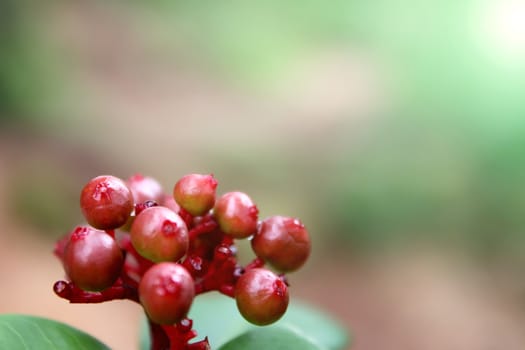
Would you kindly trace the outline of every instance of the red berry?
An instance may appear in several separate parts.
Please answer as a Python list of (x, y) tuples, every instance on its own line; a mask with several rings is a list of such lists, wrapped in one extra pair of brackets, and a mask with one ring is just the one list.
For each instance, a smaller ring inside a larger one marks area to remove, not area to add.
[(73, 283), (82, 289), (90, 291), (99, 291), (107, 288), (113, 285), (119, 276), (124, 260), (121, 250), (113, 238), (103, 231), (97, 230), (93, 228), (85, 226), (78, 226), (71, 234), (68, 242), (65, 248), (63, 258), (64, 268), (66, 273)]
[(180, 216), (168, 208), (160, 206), (155, 206), (143, 210), (140, 214), (136, 216), (131, 228), (130, 235), (132, 244), (139, 254), (148, 259), (155, 262), (168, 261), (176, 261), (182, 258), (186, 254), (189, 244), (189, 239), (187, 226)]
[(310, 254), (311, 244), (308, 232), (302, 223), (297, 219), (289, 217), (279, 216), (272, 216), (262, 221), (256, 233), (251, 241), (252, 248), (256, 255), (269, 263), (275, 268), (283, 272), (288, 272), (297, 270), (304, 264)]
[(230, 235), (234, 238), (245, 238), (255, 233), (257, 227), (258, 209), (248, 195), (242, 192), (228, 192), (221, 196), (217, 201), (214, 208), (214, 216), (218, 223), (221, 230), (225, 233)]
[(159, 203), (162, 201), (164, 194), (161, 184), (158, 181), (151, 177), (143, 176), (139, 174), (136, 174), (127, 179), (126, 183), (132, 193), (135, 205), (150, 200)]
[(162, 199), (160, 203), (160, 205), (161, 205), (168, 208), (177, 213), (179, 213), (180, 209), (181, 209), (179, 205), (171, 195), (165, 194)]
[(215, 192), (218, 184), (212, 175), (190, 174), (181, 178), (174, 186), (173, 195), (177, 203), (188, 212), (194, 216), (199, 216), (204, 214), (214, 207), (215, 199)]
[(95, 228), (103, 230), (115, 229), (125, 224), (129, 217), (133, 209), (133, 199), (131, 191), (122, 180), (116, 177), (104, 175), (93, 178), (86, 184), (81, 193), (80, 204), (82, 212), (88, 223)]
[(289, 301), (289, 297), (287, 285), (274, 273), (264, 268), (256, 268), (246, 271), (238, 280), (235, 287), (235, 300), (240, 313), (247, 321), (260, 326), (267, 325), (275, 322), (283, 316), (286, 311)]
[(139, 298), (149, 319), (158, 324), (174, 324), (182, 320), (187, 314), (190, 308), (195, 295), (195, 289), (194, 282), (191, 276), (184, 267), (177, 263), (169, 262), (164, 262), (152, 266), (143, 276), (139, 285)]

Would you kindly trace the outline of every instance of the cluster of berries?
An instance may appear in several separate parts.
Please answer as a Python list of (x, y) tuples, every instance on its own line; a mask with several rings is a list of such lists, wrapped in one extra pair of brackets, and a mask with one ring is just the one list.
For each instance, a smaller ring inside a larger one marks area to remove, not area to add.
[[(228, 192), (216, 199), (217, 180), (211, 175), (189, 174), (176, 181), (172, 195), (165, 194), (159, 182), (152, 178), (136, 175), (125, 181), (113, 176), (99, 176), (90, 180), (82, 190), (80, 200), (81, 210), (88, 224), (79, 226), (56, 243), (55, 254), (62, 262), (68, 280), (54, 283), (55, 294), (74, 303), (95, 303), (118, 299), (129, 299), (141, 304), (148, 318), (152, 340), (152, 349), (210, 349), (207, 339), (189, 343), (196, 335), (187, 316), (196, 295), (213, 290), (234, 298), (240, 313), (246, 320), (257, 325), (266, 325), (277, 321), (285, 312), (289, 303), (288, 285), (284, 274), (296, 270), (302, 266), (310, 254), (311, 244), (307, 230), (298, 219), (275, 215), (259, 221), (257, 207), (249, 196), (242, 192)], [(244, 267), (237, 262), (235, 240), (250, 238), (256, 258)], [(274, 272), (266, 268), (265, 264), (271, 266)]]

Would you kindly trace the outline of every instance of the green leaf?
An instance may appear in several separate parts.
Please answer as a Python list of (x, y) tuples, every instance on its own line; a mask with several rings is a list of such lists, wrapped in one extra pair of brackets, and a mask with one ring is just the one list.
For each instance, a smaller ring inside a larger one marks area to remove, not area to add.
[[(195, 300), (189, 315), (198, 334), (199, 340), (207, 336), (212, 349), (217, 349), (233, 339), (248, 333), (250, 337), (254, 337), (253, 330), (279, 334), (283, 333), (283, 329), (308, 342), (316, 345), (318, 349), (335, 350), (346, 349), (350, 341), (346, 330), (328, 315), (317, 309), (295, 300), (291, 300), (288, 310), (281, 320), (269, 326), (259, 327), (248, 323), (238, 312), (234, 299), (213, 292), (198, 296)], [(141, 339), (141, 350), (149, 350), (148, 330), (146, 322), (143, 323)], [(265, 332), (261, 337), (268, 337)]]
[(108, 350), (111, 349), (93, 337), (75, 328), (59, 322), (43, 318), (32, 316), (12, 314), (0, 315), (0, 349), (34, 350), (50, 350), (67, 349), (90, 350)]
[(277, 327), (270, 328), (264, 328), (252, 329), (231, 340), (219, 348), (219, 350), (242, 350), (246, 349), (261, 350), (267, 349), (282, 350), (325, 350), (326, 348), (318, 346), (290, 329)]

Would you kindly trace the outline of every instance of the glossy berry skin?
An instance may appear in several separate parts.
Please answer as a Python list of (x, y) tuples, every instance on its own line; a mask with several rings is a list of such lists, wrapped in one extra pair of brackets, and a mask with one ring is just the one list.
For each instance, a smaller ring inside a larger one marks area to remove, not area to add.
[(272, 216), (262, 221), (256, 233), (251, 241), (252, 248), (256, 255), (269, 263), (276, 269), (283, 272), (290, 272), (299, 269), (305, 262), (310, 254), (311, 244), (308, 232), (304, 226), (298, 219), (282, 216)]
[(187, 252), (189, 245), (189, 239), (187, 226), (180, 216), (168, 208), (160, 206), (155, 206), (143, 210), (140, 214), (136, 216), (131, 228), (130, 235), (131, 241), (134, 247), (140, 255), (154, 262), (171, 261), (176, 261), (182, 258)]
[(238, 279), (235, 288), (235, 299), (239, 311), (244, 318), (251, 323), (261, 326), (267, 325), (275, 322), (281, 318), (286, 311), (289, 301), (289, 295), (287, 286), (276, 274), (264, 268), (255, 268), (247, 271)]
[(63, 260), (65, 272), (68, 276), (79, 288), (89, 291), (101, 291), (113, 285), (119, 276), (123, 265), (124, 259), (121, 250), (113, 238), (103, 231), (97, 230), (87, 226), (78, 226), (71, 234), (64, 250)]
[(175, 184), (173, 192), (174, 198), (178, 204), (193, 216), (199, 216), (204, 214), (214, 207), (215, 202), (216, 190), (218, 183), (213, 177), (212, 175), (188, 174), (183, 177)]
[(133, 209), (133, 197), (131, 191), (122, 180), (116, 177), (107, 175), (92, 178), (84, 187), (81, 193), (80, 200), (80, 204), (82, 212), (88, 223), (92, 226), (98, 229), (103, 230), (115, 229), (125, 224), (129, 217)]
[(160, 203), (160, 205), (161, 205), (168, 208), (177, 213), (181, 210), (180, 206), (175, 200), (173, 197), (173, 196), (165, 194), (162, 199)]
[(221, 196), (217, 201), (214, 207), (214, 216), (218, 223), (221, 230), (225, 233), (237, 239), (249, 237), (251, 235), (255, 233), (257, 227), (258, 213), (257, 207), (248, 195), (242, 192), (228, 192)]
[(133, 196), (134, 202), (136, 204), (145, 202), (149, 200), (159, 203), (163, 200), (164, 193), (161, 184), (155, 179), (151, 177), (145, 176), (139, 174), (135, 174), (126, 180), (126, 184), (131, 191)]
[(165, 262), (154, 265), (146, 271), (141, 280), (139, 286), (139, 298), (149, 319), (154, 322), (160, 324), (174, 324), (182, 320), (187, 314), (193, 301), (195, 294), (195, 288), (193, 279), (186, 269), (181, 264), (170, 262)]

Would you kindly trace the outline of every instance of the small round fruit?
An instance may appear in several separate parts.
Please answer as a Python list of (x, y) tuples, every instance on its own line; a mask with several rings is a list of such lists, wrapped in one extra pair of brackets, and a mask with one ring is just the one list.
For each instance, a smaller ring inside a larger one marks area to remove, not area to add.
[(262, 221), (256, 233), (251, 241), (251, 245), (253, 250), (258, 257), (266, 261), (276, 269), (283, 272), (290, 272), (299, 269), (305, 262), (309, 256), (311, 248), (311, 244), (308, 232), (302, 223), (297, 219), (289, 217), (279, 216), (272, 216)]
[(181, 209), (180, 206), (175, 200), (172, 195), (165, 194), (162, 199), (160, 203), (160, 205), (168, 208), (177, 213), (179, 213), (180, 209)]
[(199, 216), (204, 214), (214, 207), (215, 199), (215, 195), (218, 182), (214, 179), (212, 175), (192, 174), (188, 174), (181, 178), (174, 186), (173, 195), (177, 203), (188, 212), (194, 216)]
[(65, 272), (74, 284), (83, 290), (92, 291), (101, 291), (113, 285), (120, 275), (124, 260), (121, 250), (114, 239), (105, 232), (86, 226), (78, 226), (71, 234), (64, 250), (63, 260)]
[(125, 224), (129, 217), (133, 209), (133, 197), (131, 191), (122, 180), (116, 177), (107, 175), (92, 178), (84, 187), (81, 193), (80, 202), (81, 209), (84, 216), (89, 224), (97, 229), (104, 230), (115, 229)]
[(195, 295), (195, 288), (193, 279), (186, 269), (181, 264), (170, 262), (164, 262), (152, 266), (143, 276), (139, 285), (139, 298), (149, 319), (158, 324), (174, 324), (182, 320), (187, 314), (190, 308)]
[(248, 195), (242, 192), (228, 192), (220, 197), (215, 204), (214, 211), (214, 216), (218, 223), (221, 230), (225, 233), (237, 239), (249, 237), (251, 235), (256, 232), (258, 216), (258, 210), (256, 206)]
[(275, 322), (281, 318), (286, 311), (289, 301), (289, 297), (287, 285), (274, 273), (264, 268), (255, 268), (247, 271), (239, 277), (235, 287), (235, 298), (238, 309), (241, 314), (247, 321), (260, 326), (267, 325)]
[(132, 244), (139, 254), (148, 259), (155, 262), (168, 261), (176, 261), (182, 258), (187, 252), (189, 245), (189, 238), (187, 226), (180, 216), (168, 208), (160, 206), (155, 206), (143, 210), (140, 214), (136, 216), (131, 228), (130, 235)]
[(159, 203), (162, 201), (164, 194), (161, 184), (157, 180), (153, 178), (148, 176), (144, 176), (140, 174), (136, 174), (127, 179), (126, 183), (132, 193), (135, 204), (143, 203), (149, 200)]

